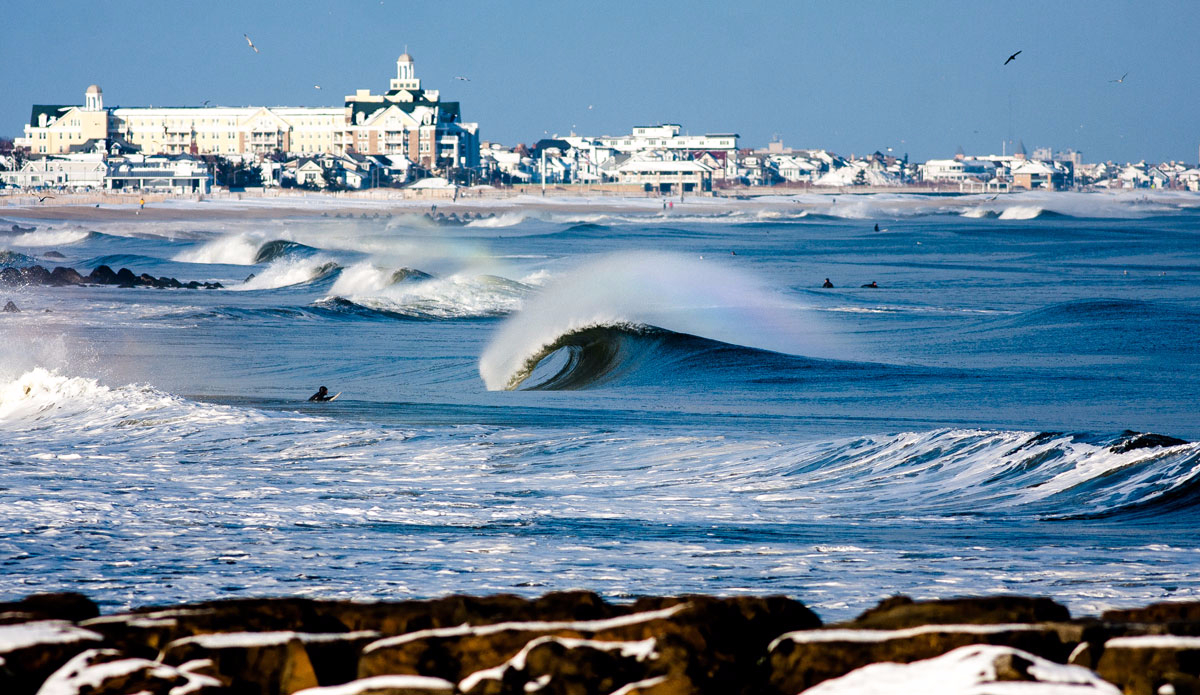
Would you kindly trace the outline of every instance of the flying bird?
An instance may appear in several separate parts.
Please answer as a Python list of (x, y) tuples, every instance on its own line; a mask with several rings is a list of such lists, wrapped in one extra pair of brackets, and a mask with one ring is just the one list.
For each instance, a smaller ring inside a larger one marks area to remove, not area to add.
[(210, 104), (210, 100), (204, 100), (202, 104), (202, 106), (206, 106)]
[(467, 77), (463, 76), (455, 76), (455, 78), (453, 79), (464, 81), (469, 81), (471, 80)]
[(255, 46), (248, 35), (244, 34), (243, 35), (248, 45), (255, 53), (259, 53), (259, 49)]
[(40, 196), (38, 197), (39, 203), (43, 202), (47, 199), (55, 198), (53, 197), (55, 196), (47, 195), (45, 196)]
[(314, 89), (315, 89), (319, 90), (323, 88), (319, 85), (314, 85)]
[(1129, 73), (1127, 71), (1121, 78), (1117, 79), (1110, 80), (1110, 82), (1119, 83), (1123, 83), (1125, 79)]
[(1004, 65), (1006, 65), (1010, 62), (1014, 60), (1022, 51), (1023, 50), (1018, 50), (1018, 51), (1009, 56), (1005, 62), (1004, 61)]

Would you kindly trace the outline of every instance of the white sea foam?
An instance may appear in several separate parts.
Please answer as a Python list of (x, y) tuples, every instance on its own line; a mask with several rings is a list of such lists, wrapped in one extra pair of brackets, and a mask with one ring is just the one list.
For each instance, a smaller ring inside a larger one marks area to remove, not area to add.
[(218, 238), (191, 249), (178, 253), (173, 260), (178, 262), (212, 264), (243, 265), (253, 265), (259, 249), (265, 240), (260, 235), (244, 234), (237, 234)]
[(55, 230), (51, 229), (23, 233), (11, 238), (9, 242), (12, 246), (23, 247), (36, 247), (70, 245), (86, 239), (91, 232), (83, 230)]
[(522, 212), (505, 212), (497, 216), (471, 220), (466, 226), (470, 227), (489, 228), (502, 228), (515, 226), (524, 222), (529, 218), (529, 214)]
[(479, 372), (489, 390), (512, 388), (512, 379), (531, 357), (567, 333), (594, 326), (642, 324), (735, 344), (797, 354), (823, 354), (829, 349), (814, 318), (801, 325), (796, 315), (802, 308), (765, 289), (752, 278), (718, 263), (700, 261), (677, 254), (651, 253), (618, 253), (586, 264), (545, 287), (544, 291), (498, 330), (480, 358)]
[(230, 286), (230, 290), (256, 290), (280, 288), (310, 282), (329, 274), (336, 269), (336, 265), (331, 259), (319, 255), (305, 258), (297, 257), (284, 257), (271, 262), (267, 267), (242, 284)]
[(343, 272), (330, 291), (330, 295), (344, 298), (369, 308), (418, 316), (445, 318), (467, 318), (505, 315), (518, 310), (533, 290), (530, 285), (497, 276), (458, 273), (443, 277), (397, 283), (392, 280), (395, 271), (382, 269), (368, 264), (357, 264)]
[(999, 215), (999, 219), (1010, 220), (1025, 220), (1034, 219), (1042, 215), (1044, 211), (1042, 207), (1027, 205), (1016, 205), (1004, 209)]
[(85, 428), (107, 424), (133, 423), (132, 418), (146, 418), (151, 414), (161, 422), (177, 419), (193, 419), (197, 425), (204, 421), (229, 423), (245, 422), (254, 412), (193, 403), (173, 395), (142, 386), (108, 387), (90, 378), (66, 376), (40, 367), (31, 370), (6, 383), (0, 384), (0, 421), (14, 428), (35, 427), (41, 422), (52, 419), (61, 427), (68, 428), (67, 419), (76, 418), (71, 426)]

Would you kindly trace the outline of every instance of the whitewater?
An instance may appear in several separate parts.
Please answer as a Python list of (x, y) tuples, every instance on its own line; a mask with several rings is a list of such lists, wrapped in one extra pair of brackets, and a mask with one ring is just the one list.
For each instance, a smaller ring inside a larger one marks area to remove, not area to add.
[[(767, 196), (752, 202), (697, 199), (663, 212), (658, 200), (528, 201), (495, 204), (496, 215), (461, 225), (434, 225), (417, 210), (362, 207), (344, 216), (335, 202), (264, 216), (210, 215), (204, 203), (179, 203), (168, 218), (53, 219), (0, 209), (0, 240), (0, 265), (120, 269), (223, 285), (211, 290), (0, 285), (0, 300), (21, 308), (0, 318), (0, 601), (39, 591), (83, 591), (107, 609), (224, 597), (279, 596), (379, 599), (590, 589), (620, 601), (645, 593), (788, 594), (830, 620), (852, 616), (892, 593), (924, 598), (1013, 593), (1052, 596), (1078, 613), (1200, 596), (1200, 418), (1200, 195), (1028, 194), (1005, 196)], [(342, 396), (331, 404), (306, 401), (321, 384)]]

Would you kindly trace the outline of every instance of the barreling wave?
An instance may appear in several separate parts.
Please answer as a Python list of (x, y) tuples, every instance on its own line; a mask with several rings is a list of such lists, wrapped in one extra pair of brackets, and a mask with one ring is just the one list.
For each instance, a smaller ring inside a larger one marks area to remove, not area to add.
[(317, 252), (315, 248), (289, 240), (273, 240), (265, 243), (260, 246), (254, 257), (254, 263), (268, 263), (281, 258), (310, 255)]
[(711, 383), (726, 377), (736, 367), (743, 376), (756, 371), (778, 375), (780, 367), (795, 367), (813, 362), (804, 358), (739, 346), (642, 324), (620, 323), (585, 326), (566, 332), (534, 352), (511, 374), (507, 389), (534, 390), (581, 390), (617, 384), (644, 383), (659, 385), (685, 379)]
[(778, 353), (815, 357), (839, 352), (831, 349), (813, 314), (759, 285), (756, 280), (717, 263), (668, 253), (632, 252), (602, 257), (550, 282), (527, 305), (500, 328), (480, 358), (479, 373), (491, 391), (520, 388), (543, 360), (566, 348), (560, 358), (568, 361), (561, 378), (551, 379), (542, 388), (581, 388), (601, 382), (631, 354), (651, 355), (646, 338), (669, 334), (707, 339), (715, 344), (733, 345)]

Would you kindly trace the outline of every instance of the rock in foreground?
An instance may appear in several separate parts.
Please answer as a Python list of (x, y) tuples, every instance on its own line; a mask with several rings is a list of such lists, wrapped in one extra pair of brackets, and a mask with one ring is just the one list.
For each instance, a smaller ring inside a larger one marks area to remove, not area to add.
[(38, 595), (0, 606), (0, 693), (7, 695), (218, 695), (411, 695), (522, 695), (529, 693), (572, 695), (792, 695), (802, 692), (825, 693), (914, 692), (923, 693), (1000, 692), (1158, 693), (1165, 685), (1179, 695), (1200, 690), (1200, 604), (1171, 604), (1105, 614), (1102, 618), (1072, 619), (1062, 606), (1046, 599), (1007, 596), (922, 602), (896, 597), (844, 624), (825, 627), (802, 603), (785, 597), (644, 597), (628, 604), (610, 604), (591, 592), (566, 592), (530, 600), (508, 595), (381, 603), (287, 599), (244, 599), (152, 608), (100, 616), (93, 603), (79, 594)]

